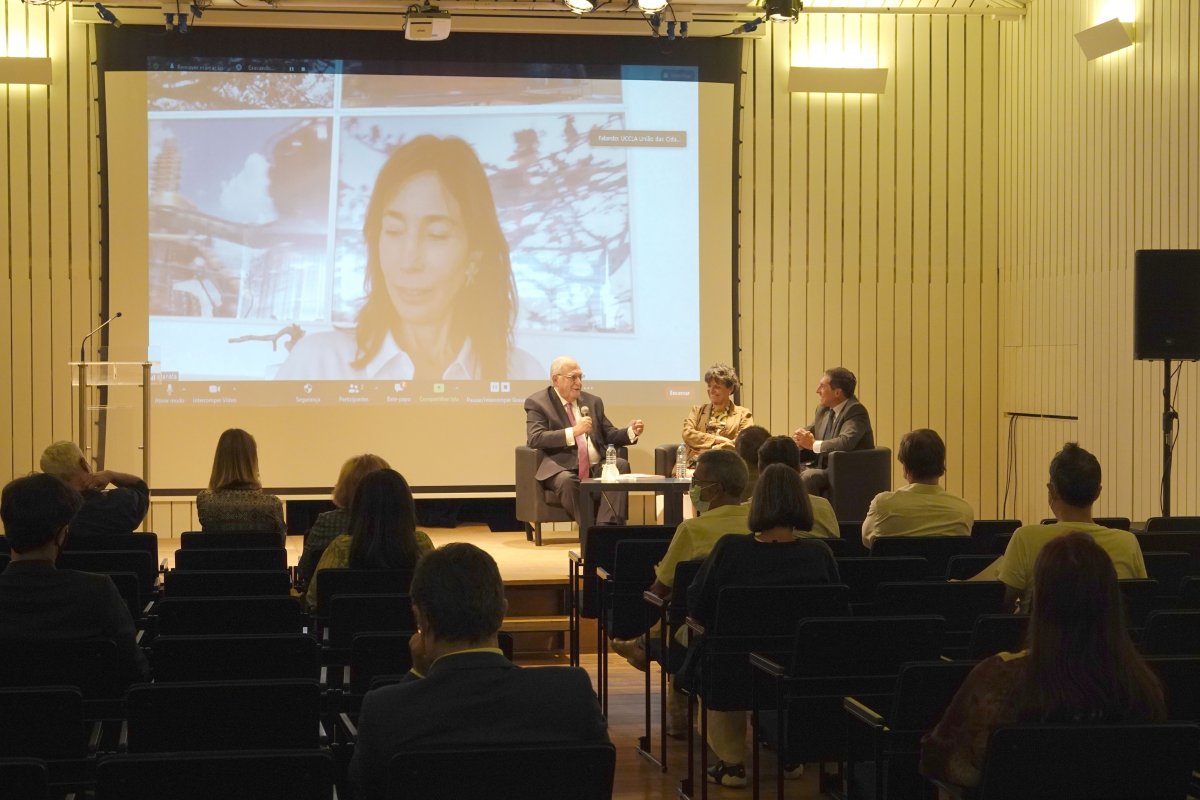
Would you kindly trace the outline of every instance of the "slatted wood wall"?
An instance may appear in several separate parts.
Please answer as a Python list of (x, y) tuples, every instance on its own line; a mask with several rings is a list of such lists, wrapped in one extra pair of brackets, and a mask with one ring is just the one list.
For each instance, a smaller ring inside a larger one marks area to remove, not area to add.
[[(1002, 98), (1001, 315), (1004, 320), (1000, 377), (1003, 409), (1079, 415), (1079, 422), (1020, 422), (1018, 437), (1018, 514), (1027, 519), (1045, 515), (1046, 466), (1055, 449), (1071, 438), (1098, 455), (1106, 476), (1098, 512), (1142, 519), (1160, 512), (1162, 363), (1135, 362), (1132, 357), (1133, 257), (1136, 248), (1200, 248), (1200, 4), (1192, 0), (1142, 0), (1123, 4), (1136, 9), (1135, 46), (1088, 63), (1074, 42), (1074, 34), (1112, 16), (1110, 0), (1035, 0), (1023, 23), (1001, 25), (1004, 82)], [(1200, 376), (1194, 363), (1183, 366), (1177, 406), (1183, 419), (1176, 451), (1172, 511), (1176, 514), (1200, 514), (1200, 436)]]
[[(793, 26), (774, 27), (766, 39), (748, 45), (741, 174), (741, 367), (749, 381), (745, 400), (772, 431), (783, 432), (810, 421), (815, 402), (814, 388), (824, 368), (844, 364), (858, 374), (860, 397), (872, 414), (877, 444), (896, 449), (901, 434), (920, 426), (937, 429), (948, 444), (947, 488), (966, 497), (984, 518), (996, 515), (1001, 464), (999, 364), (1001, 81), (1001, 25), (1014, 25), (976, 16), (810, 14)], [(792, 65), (837, 66), (812, 57), (818, 51), (877, 53), (878, 65), (890, 69), (887, 91), (881, 95), (789, 94), (786, 74)], [(894, 483), (903, 482), (897, 465)]]

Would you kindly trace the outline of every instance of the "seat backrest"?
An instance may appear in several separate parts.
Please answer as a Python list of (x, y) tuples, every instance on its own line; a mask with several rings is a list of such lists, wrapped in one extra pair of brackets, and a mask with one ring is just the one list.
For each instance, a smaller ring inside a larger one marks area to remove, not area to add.
[(967, 648), (966, 657), (973, 660), (981, 660), (1001, 652), (1016, 652), (1023, 649), (1029, 619), (1028, 615), (1000, 614), (983, 614), (976, 619)]
[(72, 551), (126, 550), (130, 551), (143, 550), (150, 554), (156, 564), (159, 560), (159, 551), (157, 534), (153, 532), (122, 534), (110, 534), (76, 537), (69, 537), (64, 550)]
[(996, 562), (997, 556), (988, 554), (989, 555), (954, 555), (949, 558), (944, 577), (949, 580), (968, 580), (981, 572), (992, 564)]
[(830, 489), (829, 499), (839, 520), (865, 520), (871, 502), (878, 493), (891, 489), (891, 451), (884, 446), (863, 450), (834, 452), (829, 454), (828, 465), (828, 477)]
[(319, 745), (319, 723), (321, 707), (321, 692), (317, 681), (292, 680), (288, 681), (222, 681), (216, 682), (139, 684), (130, 688), (126, 700), (128, 719), (128, 747), (130, 753), (315, 748)]
[(1141, 650), (1148, 655), (1200, 655), (1200, 610), (1159, 610), (1150, 613), (1147, 617), (1141, 639)]
[(617, 543), (611, 574), (613, 580), (623, 582), (631, 582), (646, 586), (650, 585), (655, 579), (654, 567), (664, 556), (670, 543), (669, 540), (658, 539), (654, 540), (625, 540)]
[(414, 632), (416, 628), (410, 595), (404, 594), (352, 594), (334, 596), (330, 604), (329, 631), (329, 643), (331, 647), (342, 649), (350, 648), (355, 635), (364, 632)]
[(1167, 708), (1168, 719), (1174, 721), (1200, 722), (1200, 656), (1152, 656), (1145, 659), (1148, 665), (1160, 679)]
[(159, 634), (170, 635), (275, 634), (301, 633), (303, 625), (303, 615), (298, 599), (285, 596), (179, 597), (169, 596), (155, 606)]
[(48, 776), (46, 766), (41, 760), (25, 758), (0, 759), (0, 784), (5, 790), (5, 796), (14, 800), (45, 800), (49, 797)]
[(282, 546), (273, 548), (235, 548), (231, 549), (203, 548), (180, 549), (175, 552), (175, 568), (190, 571), (230, 571), (253, 570), (261, 571), (276, 570), (283, 570), (287, 568), (287, 552)]
[(788, 675), (802, 677), (882, 676), (898, 674), (901, 665), (908, 662), (936, 660), (941, 652), (946, 621), (938, 616), (914, 616), (910, 617), (859, 617), (803, 619), (797, 625)]
[(106, 573), (117, 589), (129, 609), (132, 619), (137, 620), (142, 617), (143, 599), (139, 578), (136, 574), (129, 572), (120, 572), (118, 573)]
[(1127, 627), (1134, 628), (1140, 628), (1144, 627), (1147, 616), (1159, 607), (1162, 602), (1159, 596), (1160, 592), (1158, 582), (1152, 579), (1120, 579), (1118, 583), (1124, 601), (1125, 619)]
[(188, 531), (181, 534), (180, 541), (181, 549), (209, 548), (224, 549), (259, 548), (276, 548), (285, 546), (285, 536), (279, 532), (271, 531), (239, 532), (216, 532)]
[(927, 582), (883, 582), (877, 588), (873, 613), (884, 616), (936, 615), (945, 617), (948, 631), (964, 632), (972, 630), (978, 615), (1001, 613), (1006, 585), (1000, 582), (957, 582), (931, 581)]
[(874, 539), (870, 556), (919, 557), (926, 559), (928, 568), (926, 577), (940, 579), (945, 575), (949, 559), (957, 555), (970, 555), (975, 553), (975, 544), (969, 536), (891, 536)]
[(671, 616), (680, 619), (686, 615), (687, 605), (687, 592), (704, 562), (703, 558), (676, 563), (674, 578), (669, 604)]
[(413, 570), (391, 570), (333, 568), (321, 570), (314, 575), (317, 591), (317, 603), (314, 616), (323, 618), (329, 615), (331, 598), (341, 595), (362, 594), (407, 594), (412, 580)]
[(412, 663), (409, 644), (410, 634), (405, 633), (364, 632), (353, 636), (350, 659), (350, 693), (358, 695), (365, 694), (375, 677), (383, 675), (403, 675), (411, 669)]
[(1148, 533), (1155, 532), (1195, 532), (1200, 531), (1200, 516), (1182, 516), (1162, 517), (1148, 517), (1145, 526), (1144, 531)]
[(617, 543), (626, 540), (670, 540), (674, 533), (674, 527), (663, 525), (606, 525), (594, 526), (587, 537), (586, 548), (582, 553), (583, 561), (583, 586), (580, 596), (580, 615), (585, 618), (596, 618), (599, 611), (598, 592), (598, 582), (596, 578), (596, 568), (603, 568), (611, 572), (615, 560)]
[(303, 634), (255, 634), (251, 635), (193, 636), (159, 636), (152, 642), (152, 662), (155, 680), (159, 682), (193, 682), (197, 681), (318, 679), (320, 669), (320, 649), (314, 637)]
[(861, 544), (861, 542), (855, 542), (849, 539), (833, 538), (801, 537), (807, 540), (821, 542), (829, 548), (835, 558), (840, 558), (863, 557), (869, 553)]
[(78, 550), (61, 552), (57, 562), (59, 568), (98, 573), (112, 573), (125, 572), (137, 574), (140, 590), (145, 597), (154, 591), (158, 574), (156, 557), (146, 550), (106, 550), (86, 551)]
[(903, 664), (900, 669), (896, 684), (891, 711), (887, 719), (888, 727), (893, 730), (924, 731), (931, 730), (941, 718), (956, 693), (975, 664), (969, 661), (922, 661)]
[(988, 553), (995, 555), (1003, 555), (1005, 552), (1013, 534), (1009, 533), (999, 533), (992, 537), (991, 543)]
[(991, 547), (994, 537), (999, 534), (1011, 534), (1023, 524), (1020, 520), (1012, 519), (977, 519), (972, 523), (971, 538), (976, 544), (976, 553), (983, 554), (992, 552)]
[(1143, 553), (1150, 552), (1187, 552), (1190, 556), (1188, 575), (1200, 575), (1200, 532), (1174, 532), (1150, 532), (1137, 534), (1137, 539)]
[(71, 686), (38, 686), (0, 689), (0, 758), (28, 757), (48, 760), (81, 759), (87, 756), (87, 740), (84, 719), (83, 695), (78, 688)]
[(669, 540), (626, 540), (618, 543), (609, 582), (602, 584), (601, 603), (603, 607), (605, 633), (611, 637), (621, 639), (633, 637), (645, 631), (648, 610), (643, 598), (643, 592), (655, 579), (655, 565), (662, 560), (669, 546)]
[(654, 450), (655, 474), (664, 477), (674, 477), (673, 473), (676, 464), (678, 452), (679, 442), (657, 445)]
[(1172, 552), (1152, 551), (1143, 553), (1143, 560), (1146, 566), (1148, 577), (1158, 582), (1160, 595), (1176, 597), (1180, 594), (1184, 580), (1187, 576), (1191, 561), (1191, 556), (1185, 552)]
[(997, 728), (990, 737), (977, 796), (980, 800), (1021, 798), (1027, 800), (1175, 800), (1187, 797), (1188, 783), (1200, 744), (1200, 726), (1180, 723), (1154, 725), (1020, 725)]
[(809, 617), (837, 617), (849, 615), (849, 588), (841, 584), (777, 586), (723, 586), (719, 592), (711, 634), (719, 636), (760, 636), (790, 635), (799, 620)]
[(850, 588), (850, 603), (857, 604), (872, 602), (877, 585), (886, 581), (918, 581), (928, 573), (928, 566), (925, 558), (915, 557), (871, 557), (836, 558), (841, 581)]
[(491, 800), (526, 800), (530, 798), (570, 797), (574, 800), (611, 800), (616, 757), (614, 745), (606, 744), (552, 745), (487, 749), (423, 750), (398, 753), (388, 763), (387, 800), (442, 797), (449, 798), (487, 797)]
[(1200, 609), (1200, 576), (1193, 575), (1189, 575), (1181, 581), (1179, 592), (1179, 606), (1183, 609)]
[[(1130, 531), (1132, 527), (1132, 523), (1130, 519), (1126, 517), (1093, 517), (1093, 521), (1097, 524), (1107, 528)], [(1057, 522), (1054, 518), (1041, 519), (1041, 524), (1045, 525)], [(1200, 530), (1200, 528), (1183, 528), (1183, 530)]]
[(286, 570), (253, 571), (191, 571), (174, 569), (164, 575), (164, 592), (167, 598), (182, 597), (263, 596), (288, 596), (291, 584), (290, 577)]
[(210, 800), (217, 798), (268, 800), (330, 800), (333, 793), (334, 759), (328, 750), (294, 751), (257, 750), (245, 752), (188, 754), (184, 753), (109, 756), (100, 760), (96, 770), (96, 800)]
[(118, 698), (125, 692), (126, 682), (113, 641), (104, 639), (53, 641), (0, 640), (0, 686), (9, 687), (32, 686), (67, 686), (79, 688), (85, 700)]

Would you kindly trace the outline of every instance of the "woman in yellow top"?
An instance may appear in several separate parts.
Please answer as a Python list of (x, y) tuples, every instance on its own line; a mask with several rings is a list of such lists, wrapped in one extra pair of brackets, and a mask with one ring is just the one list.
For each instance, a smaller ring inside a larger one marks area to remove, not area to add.
[(732, 395), (739, 389), (739, 380), (736, 372), (730, 365), (719, 362), (712, 365), (704, 375), (709, 403), (693, 407), (683, 424), (682, 439), (687, 448), (687, 467), (694, 470), (699, 454), (710, 449), (734, 449), (734, 441), (740, 432), (754, 425), (750, 409), (732, 403)]
[(416, 529), (415, 503), (406, 480), (394, 469), (381, 469), (366, 475), (359, 484), (351, 500), (349, 532), (339, 536), (330, 543), (319, 561), (306, 595), (306, 604), (311, 609), (316, 607), (317, 587), (322, 569), (334, 568), (413, 570), (421, 556), (434, 549), (431, 541), (425, 533)]

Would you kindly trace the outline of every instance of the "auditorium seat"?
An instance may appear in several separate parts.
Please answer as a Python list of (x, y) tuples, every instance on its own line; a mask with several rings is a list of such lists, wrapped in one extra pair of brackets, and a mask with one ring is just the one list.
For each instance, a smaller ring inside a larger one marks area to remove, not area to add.
[(573, 800), (611, 800), (617, 754), (612, 744), (590, 744), (586, 745), (548, 745), (512, 747), (417, 750), (396, 754), (389, 763), (386, 800), (410, 800), (414, 798), (487, 798), (491, 800), (525, 800), (529, 798), (569, 797)]
[(194, 682), (201, 681), (318, 679), (320, 671), (320, 649), (314, 637), (303, 634), (243, 634), (239, 635), (159, 636), (153, 641), (151, 660), (155, 682)]
[(288, 596), (291, 588), (291, 579), (287, 570), (255, 571), (192, 571), (173, 569), (164, 575), (164, 594), (167, 598), (190, 597), (254, 596)]
[(677, 459), (680, 442), (661, 444), (656, 446), (654, 452), (654, 473), (662, 477), (673, 477)]
[(572, 522), (565, 509), (559, 504), (555, 495), (544, 488), (536, 479), (537, 470), (544, 456), (541, 450), (518, 445), (515, 449), (515, 498), (517, 519), (525, 524), (527, 540), (533, 540), (538, 547), (542, 545), (542, 534), (541, 527), (543, 523)]
[(159, 635), (278, 634), (301, 634), (305, 621), (298, 599), (286, 596), (178, 597), (168, 595), (154, 608)]
[(223, 571), (258, 570), (262, 571), (287, 569), (287, 552), (283, 547), (263, 548), (235, 548), (229, 549), (201, 547), (195, 548), (180, 549), (175, 552), (175, 568), (190, 571), (212, 570)]
[(878, 493), (891, 490), (891, 450), (885, 447), (878, 447), (864, 450), (850, 451), (836, 451), (829, 454), (827, 472), (829, 487), (828, 497), (838, 520), (865, 520), (871, 502)]
[(285, 546), (285, 536), (275, 531), (233, 532), (218, 532), (188, 531), (182, 533), (180, 539), (181, 549), (206, 548), (229, 549), (244, 548), (276, 548)]
[(48, 800), (50, 796), (46, 766), (40, 759), (15, 759), (0, 758), (0, 786), (4, 786), (4, 797), (8, 800)]
[(101, 760), (96, 771), (96, 800), (213, 800), (217, 798), (237, 800), (329, 800), (333, 797), (334, 763), (332, 755), (326, 750), (297, 751), (255, 750), (242, 752), (204, 753), (176, 753), (141, 755), (112, 755)]
[(1200, 516), (1174, 516), (1170, 517), (1151, 517), (1147, 519), (1144, 530), (1147, 533), (1184, 532), (1200, 532)]

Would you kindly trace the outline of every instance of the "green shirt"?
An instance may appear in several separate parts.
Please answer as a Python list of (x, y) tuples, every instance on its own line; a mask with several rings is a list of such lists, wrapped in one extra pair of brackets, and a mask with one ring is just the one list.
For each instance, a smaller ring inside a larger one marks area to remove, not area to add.
[[(317, 581), (320, 571), (327, 568), (344, 568), (349, 566), (349, 560), (351, 537), (348, 533), (337, 537), (329, 544), (317, 565), (305, 596), (305, 603), (309, 609), (315, 609), (317, 601)], [(415, 536), (417, 543), (418, 558), (428, 552), (432, 551), (434, 547), (428, 535), (417, 529)]]
[(747, 522), (749, 504), (733, 504), (711, 509), (700, 516), (685, 520), (678, 526), (663, 560), (655, 567), (656, 580), (669, 587), (673, 584), (675, 568), (680, 562), (705, 558), (720, 538), (729, 533), (750, 533)]

